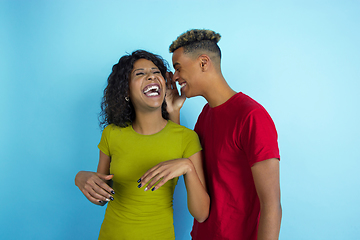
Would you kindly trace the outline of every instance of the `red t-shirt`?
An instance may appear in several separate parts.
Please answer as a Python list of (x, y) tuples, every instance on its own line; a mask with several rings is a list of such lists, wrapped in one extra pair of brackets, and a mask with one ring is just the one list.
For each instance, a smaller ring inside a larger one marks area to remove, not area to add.
[(205, 177), (211, 201), (209, 218), (201, 224), (195, 220), (191, 234), (194, 240), (226, 240), (257, 240), (257, 232), (260, 209), (260, 205), (252, 176), (251, 167), (257, 162), (273, 158), (280, 158), (277, 140), (277, 134), (274, 123), (265, 109), (258, 103), (243, 93), (237, 93), (222, 105), (212, 108), (207, 103), (203, 108), (194, 129), (198, 134), (203, 148)]

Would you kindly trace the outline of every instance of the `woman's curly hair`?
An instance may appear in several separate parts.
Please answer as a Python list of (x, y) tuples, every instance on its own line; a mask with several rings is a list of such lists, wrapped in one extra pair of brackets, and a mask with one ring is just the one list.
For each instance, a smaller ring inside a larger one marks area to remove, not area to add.
[[(168, 67), (168, 64), (162, 57), (143, 50), (136, 50), (130, 54), (122, 56), (117, 64), (112, 67), (112, 71), (107, 80), (108, 84), (104, 91), (104, 94), (101, 105), (101, 109), (99, 121), (101, 127), (105, 127), (108, 125), (113, 124), (120, 127), (126, 127), (131, 124), (135, 119), (135, 111), (130, 99), (127, 101), (124, 99), (129, 97), (129, 84), (131, 71), (133, 70), (133, 66), (136, 61), (140, 59), (144, 59), (152, 61), (159, 69), (165, 80)], [(169, 119), (169, 115), (166, 109), (166, 103), (164, 99), (162, 106), (162, 117), (167, 120)]]

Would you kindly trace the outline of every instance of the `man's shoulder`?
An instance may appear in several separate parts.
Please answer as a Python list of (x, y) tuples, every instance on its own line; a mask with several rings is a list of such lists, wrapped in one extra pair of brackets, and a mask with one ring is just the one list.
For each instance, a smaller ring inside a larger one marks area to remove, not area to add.
[(233, 103), (241, 107), (256, 108), (262, 107), (260, 103), (259, 103), (251, 97), (241, 92), (239, 92), (235, 97)]
[(240, 115), (246, 116), (252, 113), (257, 112), (266, 112), (266, 109), (258, 102), (249, 96), (243, 93), (239, 93), (237, 97), (238, 98), (235, 98), (231, 105), (230, 107), (229, 105), (229, 111), (235, 112), (238, 113), (243, 113)]

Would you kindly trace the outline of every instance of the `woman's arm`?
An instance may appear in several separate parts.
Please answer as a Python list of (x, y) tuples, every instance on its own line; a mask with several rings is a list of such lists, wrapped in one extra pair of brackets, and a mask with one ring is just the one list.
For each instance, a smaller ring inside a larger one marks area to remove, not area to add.
[(170, 120), (178, 124), (180, 124), (180, 110), (182, 107), (186, 99), (186, 96), (182, 94), (180, 96), (177, 89), (176, 82), (172, 80), (173, 76), (173, 72), (167, 72), (166, 77), (166, 82), (167, 86), (166, 95), (165, 99), (167, 104), (167, 109), (166, 109), (169, 114), (169, 116)]
[(78, 172), (75, 178), (75, 184), (83, 193), (88, 200), (97, 205), (105, 205), (109, 201), (113, 199), (113, 196), (110, 194), (114, 194), (113, 189), (108, 185), (114, 175), (109, 175), (110, 163), (110, 157), (106, 155), (100, 151), (99, 163), (97, 172), (82, 171)]
[[(162, 162), (150, 169), (139, 179), (141, 182), (138, 187), (146, 186), (145, 191), (151, 190), (154, 191), (164, 185), (168, 180), (184, 175), (184, 178), (187, 191), (188, 210), (197, 221), (202, 222), (206, 220), (209, 213), (210, 199), (205, 186), (205, 180), (202, 165), (202, 153), (200, 151), (188, 158), (171, 160)], [(159, 182), (155, 187), (154, 185), (159, 181)]]

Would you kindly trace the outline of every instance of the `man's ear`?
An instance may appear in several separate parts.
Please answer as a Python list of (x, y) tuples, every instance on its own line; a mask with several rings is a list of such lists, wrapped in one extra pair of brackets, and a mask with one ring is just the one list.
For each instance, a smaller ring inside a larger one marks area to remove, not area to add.
[(208, 70), (211, 64), (211, 60), (208, 55), (207, 55), (204, 54), (200, 55), (198, 59), (199, 59), (200, 68), (202, 69), (202, 72), (204, 72)]

